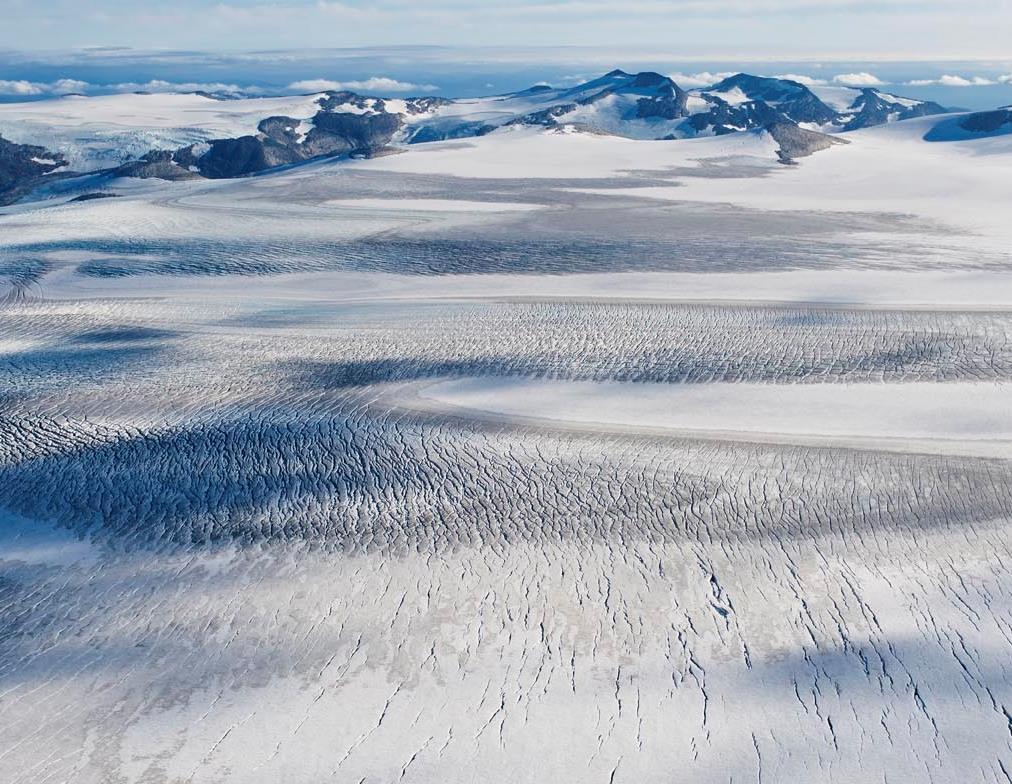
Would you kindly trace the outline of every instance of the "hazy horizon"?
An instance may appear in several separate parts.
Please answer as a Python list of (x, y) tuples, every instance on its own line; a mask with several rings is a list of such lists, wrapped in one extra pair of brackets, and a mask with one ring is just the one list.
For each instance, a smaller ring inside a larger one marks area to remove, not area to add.
[(462, 0), (431, 0), (423, 4), (400, 0), (226, 0), (212, 3), (202, 0), (134, 4), (119, 0), (95, 0), (86, 7), (68, 0), (9, 0), (4, 22), (9, 39), (0, 43), (30, 49), (120, 45), (220, 50), (346, 46), (385, 46), (414, 44), (490, 46), (504, 45), (658, 47), (704, 58), (815, 57), (880, 58), (998, 57), (1007, 55), (1008, 21), (1012, 6), (1008, 0), (676, 0), (641, 0), (620, 4), (591, 0), (527, 0), (506, 6)]
[(228, 91), (251, 96), (314, 90), (320, 85), (382, 95), (425, 94), (468, 97), (516, 91), (540, 82), (562, 85), (573, 84), (617, 67), (632, 71), (655, 70), (669, 75), (685, 88), (708, 86), (726, 74), (739, 71), (792, 78), (817, 84), (846, 84), (875, 87), (953, 107), (980, 109), (1012, 103), (1012, 61), (791, 59), (753, 58), (701, 60), (667, 55), (662, 51), (583, 47), (562, 48), (524, 47), (463, 48), (418, 46), (228, 52), (132, 49), (127, 47), (52, 51), (7, 50), (0, 53), (0, 102), (35, 100), (72, 93), (99, 94), (141, 91)]

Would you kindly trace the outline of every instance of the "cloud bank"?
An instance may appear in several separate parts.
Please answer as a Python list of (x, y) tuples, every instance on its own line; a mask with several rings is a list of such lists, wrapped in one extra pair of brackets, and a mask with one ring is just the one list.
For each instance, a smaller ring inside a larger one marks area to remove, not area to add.
[(27, 97), (47, 95), (63, 95), (86, 91), (90, 86), (87, 82), (68, 78), (62, 78), (49, 83), (24, 80), (0, 80), (0, 95), (26, 96)]
[(839, 74), (833, 77), (832, 82), (849, 86), (864, 87), (873, 87), (882, 86), (887, 83), (872, 74), (867, 72), (860, 72), (858, 73), (851, 73)]
[(396, 92), (429, 91), (439, 90), (438, 86), (429, 84), (418, 84), (401, 81), (387, 77), (371, 77), (365, 80), (337, 81), (319, 78), (313, 79), (300, 80), (287, 85), (290, 90), (301, 92), (321, 92), (331, 90), (360, 90), (378, 92)]
[(0, 80), (0, 96), (10, 96), (30, 98), (55, 97), (76, 93), (85, 94), (130, 93), (184, 93), (203, 92), (236, 97), (252, 97), (290, 92), (321, 92), (329, 90), (348, 90), (381, 93), (428, 92), (438, 90), (436, 85), (407, 82), (383, 76), (375, 76), (361, 80), (339, 81), (321, 78), (300, 80), (291, 83), (284, 89), (270, 89), (254, 85), (241, 85), (233, 83), (196, 81), (178, 82), (156, 79), (143, 82), (122, 82), (110, 84), (94, 84), (78, 79), (62, 78), (52, 82), (45, 82), (20, 79), (14, 80)]
[(674, 73), (669, 75), (672, 80), (681, 87), (686, 88), (708, 87), (713, 85), (734, 74), (734, 72), (721, 72), (715, 73), (707, 71), (696, 73)]
[(921, 86), (936, 85), (950, 87), (988, 86), (1003, 82), (1012, 77), (1012, 75), (999, 77), (998, 81), (978, 76), (969, 77), (969, 78), (957, 75), (943, 75), (936, 79), (925, 79), (911, 80), (905, 84), (913, 86)]

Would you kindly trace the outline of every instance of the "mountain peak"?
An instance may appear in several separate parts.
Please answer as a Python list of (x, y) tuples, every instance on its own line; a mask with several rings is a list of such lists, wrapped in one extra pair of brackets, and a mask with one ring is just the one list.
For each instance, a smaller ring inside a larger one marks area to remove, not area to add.
[(670, 78), (656, 72), (645, 71), (637, 73), (632, 84), (635, 87), (653, 87), (673, 81)]

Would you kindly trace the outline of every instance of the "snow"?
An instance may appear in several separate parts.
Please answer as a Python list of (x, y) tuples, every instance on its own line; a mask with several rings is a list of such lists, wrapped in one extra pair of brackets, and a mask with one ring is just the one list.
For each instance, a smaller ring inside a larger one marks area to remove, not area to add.
[(807, 87), (825, 104), (836, 111), (842, 113), (852, 108), (854, 102), (861, 94), (859, 89), (845, 86), (812, 84)]
[(384, 99), (385, 110), (390, 113), (406, 115), (408, 114), (408, 105), (406, 100), (402, 99)]
[[(459, 298), (493, 300), (503, 297), (534, 298), (542, 297), (678, 303), (763, 302), (782, 304), (847, 304), (878, 307), (989, 309), (1012, 309), (1012, 271), (920, 271), (842, 270), (737, 273), (588, 273), (577, 276), (511, 275), (445, 275), (433, 277), (357, 272), (342, 273), (286, 274), (243, 280), (243, 287), (252, 295), (301, 301), (360, 302), (376, 299), (401, 300)], [(236, 283), (227, 277), (202, 279), (197, 287), (192, 280), (139, 275), (108, 281), (79, 276), (70, 268), (46, 277), (46, 292), (57, 298), (101, 298), (113, 292), (124, 297), (186, 296), (216, 300), (229, 297)], [(376, 209), (360, 211), (372, 217)]]
[[(642, 97), (654, 94), (654, 87), (637, 88), (623, 83), (621, 91), (599, 97), (600, 93), (625, 81), (627, 77), (601, 77), (573, 89), (555, 89), (481, 98), (456, 100), (451, 104), (421, 115), (406, 115), (405, 120), (409, 126), (423, 122), (431, 126), (433, 122), (444, 123), (449, 127), (462, 122), (500, 126), (518, 117), (552, 107), (572, 104), (573, 109), (555, 120), (561, 123), (570, 123), (609, 133), (617, 133), (630, 138), (657, 139), (672, 133), (681, 122), (681, 118), (670, 120), (659, 118), (642, 119), (637, 116), (637, 101)], [(693, 110), (705, 111), (708, 107), (704, 99), (690, 95), (689, 104)]]
[(703, 98), (694, 94), (688, 94), (686, 101), (686, 108), (689, 114), (701, 113), (709, 110), (710, 104)]
[(0, 117), (4, 122), (37, 123), (52, 128), (70, 128), (100, 132), (105, 128), (165, 130), (196, 128), (210, 131), (218, 135), (240, 135), (254, 131), (260, 120), (270, 115), (282, 115), (300, 118), (310, 117), (319, 110), (317, 102), (321, 96), (317, 95), (229, 100), (218, 100), (197, 94), (160, 93), (156, 94), (123, 94), (91, 97), (69, 96), (42, 101), (0, 104)]
[[(933, 143), (973, 142), (971, 149), (984, 151), (990, 148), (1002, 151), (1012, 136), (1012, 118), (1000, 125), (992, 131), (979, 131), (969, 130), (963, 126), (964, 116), (955, 116), (938, 123), (924, 138)], [(998, 137), (1007, 137), (1003, 140), (997, 140), (988, 145), (981, 143)]]
[(641, 118), (637, 116), (637, 96), (633, 94), (618, 95), (614, 94), (585, 105), (580, 105), (558, 118), (559, 122), (570, 123), (600, 132), (616, 135), (631, 139), (656, 140), (676, 131), (682, 119), (670, 120), (661, 117)]
[(476, 140), (437, 142), (414, 146), (404, 154), (361, 162), (353, 165), (372, 170), (422, 174), (443, 174), (479, 178), (588, 178), (622, 176), (624, 171), (654, 169), (684, 165), (695, 166), (699, 159), (749, 155), (773, 160), (776, 145), (769, 137), (756, 134), (739, 134), (674, 141), (661, 141), (619, 138), (590, 133), (560, 134), (533, 128), (513, 127), (500, 130)]
[(707, 91), (707, 94), (712, 95), (723, 100), (729, 104), (735, 106), (747, 102), (752, 99), (739, 87), (734, 87), (729, 90), (719, 92), (717, 91)]
[(346, 209), (381, 211), (459, 212), (471, 213), (490, 212), (509, 212), (533, 210), (539, 209), (539, 205), (514, 202), (484, 202), (444, 199), (376, 198), (359, 198), (357, 199), (340, 199), (328, 200), (325, 204)]
[[(1007, 223), (1009, 138), (926, 143), (927, 121), (847, 135), (852, 142), (781, 168), (768, 135), (752, 134), (671, 143), (504, 129), (478, 139), (425, 145), (380, 160), (317, 162), (235, 181), (170, 182), (84, 178), (43, 200), (0, 208), (0, 559), (2, 563), (0, 780), (7, 782), (366, 782), (532, 784), (683, 782), (997, 781), (1012, 767), (1008, 722), (1012, 565), (1012, 290)], [(97, 185), (120, 198), (68, 203)]]
[(817, 384), (643, 384), (488, 378), (469, 378), (425, 385), (417, 392), (423, 399), (454, 407), (526, 420), (540, 420), (596, 426), (646, 429), (735, 440), (753, 438), (790, 443), (854, 445), (870, 448), (1012, 458), (1012, 385), (971, 383)]
[(377, 114), (381, 111), (378, 105), (382, 104), (382, 111), (393, 113), (407, 113), (407, 103), (401, 99), (391, 99), (363, 98), (365, 99), (339, 104), (335, 104), (331, 107), (331, 111), (338, 113), (361, 115)]
[[(315, 127), (312, 120), (303, 119), (299, 123), (293, 130), (297, 138), (297, 143), (303, 144), (307, 136), (313, 129)], [(194, 154), (199, 156), (200, 153), (195, 152)]]
[(879, 91), (880, 96), (889, 102), (898, 104), (904, 107), (909, 108), (915, 107), (921, 102), (916, 100), (890, 94)]
[(156, 94), (125, 94), (93, 97), (69, 96), (34, 102), (0, 104), (0, 134), (14, 142), (40, 145), (66, 156), (70, 169), (84, 171), (106, 167), (139, 157), (153, 149), (172, 149), (215, 138), (234, 137), (254, 133), (261, 119), (275, 114), (307, 119), (317, 112), (319, 95), (272, 98), (256, 98), (222, 101), (195, 94), (160, 93)]
[(423, 121), (430, 121), (434, 118), (457, 121), (478, 122), (498, 125), (523, 114), (530, 113), (554, 104), (556, 100), (553, 93), (535, 94), (531, 96), (498, 96), (483, 98), (459, 99), (448, 105), (441, 106), (430, 112), (416, 115), (407, 115), (404, 120), (410, 125)]
[[(804, 210), (812, 205), (812, 193), (819, 193), (818, 209), (842, 212), (878, 212), (916, 215), (966, 234), (963, 241), (993, 254), (1005, 255), (1012, 242), (1012, 226), (1005, 215), (1012, 192), (1012, 135), (972, 139), (943, 144), (925, 141), (924, 136), (947, 119), (947, 115), (908, 120), (847, 133), (848, 143), (803, 159), (802, 165), (775, 170), (769, 179), (723, 180), (703, 177), (682, 179), (677, 187), (649, 187), (626, 191), (645, 197), (675, 201), (698, 200), (713, 203), (732, 203), (747, 207), (770, 210)], [(677, 142), (671, 158), (690, 159), (718, 155), (722, 145), (734, 144), (723, 139)], [(563, 159), (569, 172), (579, 170), (576, 148), (571, 159)], [(484, 176), (494, 176), (495, 169), (488, 167)]]

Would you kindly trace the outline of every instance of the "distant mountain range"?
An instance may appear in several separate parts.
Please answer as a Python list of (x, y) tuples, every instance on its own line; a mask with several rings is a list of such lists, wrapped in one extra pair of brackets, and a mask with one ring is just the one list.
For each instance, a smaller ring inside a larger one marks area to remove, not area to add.
[(828, 88), (821, 99), (810, 87), (794, 81), (738, 74), (705, 89), (685, 90), (668, 77), (650, 71), (632, 74), (619, 70), (567, 89), (537, 86), (512, 94), (479, 99), (451, 100), (436, 98), (394, 99), (370, 98), (350, 92), (330, 92), (319, 99), (320, 110), (313, 118), (273, 117), (263, 119), (255, 135), (197, 145), (178, 152), (173, 159), (187, 169), (209, 177), (234, 176), (324, 155), (373, 155), (393, 144), (412, 144), (480, 136), (506, 126), (572, 127), (578, 130), (637, 139), (670, 140), (733, 133), (771, 126), (793, 126), (815, 133), (853, 130), (896, 120), (946, 112), (939, 104), (897, 97), (874, 89)]
[[(82, 160), (86, 170), (103, 169), (112, 175), (171, 179), (240, 177), (284, 165), (326, 157), (344, 156), (369, 157), (406, 145), (481, 136), (511, 125), (562, 128), (634, 139), (673, 140), (766, 129), (779, 143), (783, 163), (838, 143), (834, 134), (949, 111), (936, 103), (905, 98), (871, 88), (806, 85), (796, 81), (738, 73), (709, 87), (686, 90), (668, 77), (655, 72), (628, 73), (618, 70), (566, 89), (540, 85), (515, 93), (485, 98), (452, 100), (438, 97), (388, 99), (339, 90), (310, 95), (296, 105), (298, 114), (269, 114), (276, 101), (200, 94), (199, 100), (221, 103), (215, 115), (234, 116), (248, 123), (249, 131), (233, 135), (215, 133), (221, 127), (184, 124), (152, 134), (149, 122), (130, 137), (117, 122), (106, 132), (92, 129), (86, 143), (57, 136), (51, 150), (34, 138), (17, 139), (18, 123), (0, 124), (8, 139), (0, 139), (0, 196), (11, 200), (42, 178), (67, 175)], [(1008, 123), (1007, 110), (969, 115), (961, 120), (967, 133), (991, 133)], [(137, 146), (158, 139), (146, 153), (136, 154)], [(60, 99), (78, 101), (102, 100), (77, 97)]]

